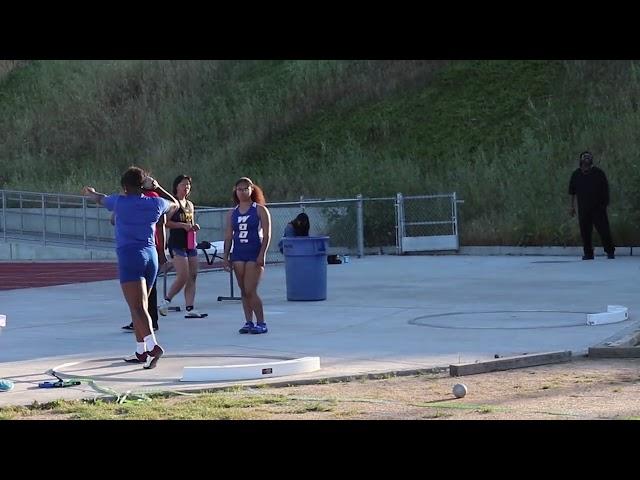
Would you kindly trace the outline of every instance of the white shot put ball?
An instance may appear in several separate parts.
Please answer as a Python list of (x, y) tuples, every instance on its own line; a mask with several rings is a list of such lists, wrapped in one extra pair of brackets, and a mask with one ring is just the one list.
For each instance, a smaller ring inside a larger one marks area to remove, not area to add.
[(456, 398), (460, 398), (464, 397), (467, 393), (467, 387), (463, 384), (455, 384), (453, 387), (453, 393)]
[(146, 177), (145, 177), (142, 184), (143, 188), (147, 190), (151, 190), (153, 188), (153, 184), (154, 180), (153, 177), (148, 176)]

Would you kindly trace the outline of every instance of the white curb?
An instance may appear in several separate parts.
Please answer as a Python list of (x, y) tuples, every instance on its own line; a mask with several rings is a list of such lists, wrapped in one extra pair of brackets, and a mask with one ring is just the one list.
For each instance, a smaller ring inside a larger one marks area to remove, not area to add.
[(201, 382), (210, 381), (245, 380), (289, 375), (312, 372), (320, 369), (320, 361), (319, 357), (303, 357), (298, 359), (241, 365), (207, 366), (184, 367), (182, 381), (197, 381)]
[(628, 308), (620, 305), (608, 305), (607, 312), (592, 314), (587, 314), (587, 325), (597, 325), (615, 323), (624, 321), (628, 319)]

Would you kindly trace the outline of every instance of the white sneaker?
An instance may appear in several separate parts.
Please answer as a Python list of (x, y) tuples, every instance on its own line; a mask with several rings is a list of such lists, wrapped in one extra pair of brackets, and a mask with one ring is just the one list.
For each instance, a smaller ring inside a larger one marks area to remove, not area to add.
[(204, 318), (208, 316), (208, 314), (206, 313), (202, 314), (196, 310), (194, 309), (191, 310), (186, 312), (185, 317), (186, 318)]
[(158, 307), (158, 311), (162, 316), (166, 316), (168, 313), (170, 302), (169, 303), (166, 299), (162, 301), (162, 302)]

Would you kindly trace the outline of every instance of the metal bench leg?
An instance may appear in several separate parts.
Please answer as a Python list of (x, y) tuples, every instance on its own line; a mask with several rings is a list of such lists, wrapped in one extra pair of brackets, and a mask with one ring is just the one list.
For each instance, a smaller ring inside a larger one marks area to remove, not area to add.
[(241, 297), (235, 297), (234, 294), (234, 289), (233, 282), (234, 284), (233, 273), (233, 269), (231, 269), (229, 273), (230, 273), (230, 296), (227, 297), (223, 296), (218, 296), (218, 301), (229, 300), (241, 300)]

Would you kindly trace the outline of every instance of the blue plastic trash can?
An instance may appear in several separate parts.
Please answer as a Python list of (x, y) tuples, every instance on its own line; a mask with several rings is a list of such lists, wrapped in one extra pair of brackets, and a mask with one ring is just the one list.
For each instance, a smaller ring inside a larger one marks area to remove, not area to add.
[(329, 240), (329, 236), (310, 236), (308, 237), (284, 237), (282, 245), (285, 258), (285, 265), (287, 300), (292, 301), (310, 301), (325, 300), (327, 296), (327, 255)]

